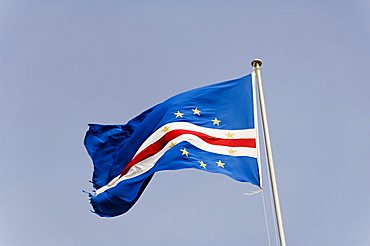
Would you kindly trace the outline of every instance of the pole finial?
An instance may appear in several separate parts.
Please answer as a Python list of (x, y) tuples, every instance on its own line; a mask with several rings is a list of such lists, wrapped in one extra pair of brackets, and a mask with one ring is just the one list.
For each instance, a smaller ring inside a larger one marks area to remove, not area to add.
[(262, 64), (262, 60), (257, 58), (256, 58), (252, 60), (254, 61), (251, 62), (252, 67), (256, 67), (257, 64), (260, 68)]

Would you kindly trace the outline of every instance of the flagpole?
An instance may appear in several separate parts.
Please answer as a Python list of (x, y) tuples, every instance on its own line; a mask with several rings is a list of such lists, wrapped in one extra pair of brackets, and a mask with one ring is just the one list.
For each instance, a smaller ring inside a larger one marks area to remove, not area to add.
[(285, 237), (282, 219), (280, 206), (277, 187), (274, 167), (271, 148), (269, 132), (268, 128), (266, 112), (262, 84), (261, 79), (260, 68), (262, 64), (262, 60), (258, 59), (254, 59), (251, 64), (255, 72), (258, 87), (258, 91), (262, 120), (264, 137), (266, 149), (268, 164), (270, 176), (271, 185), (273, 194), (275, 211), (277, 222), (279, 234), (280, 244), (282, 246), (286, 246)]

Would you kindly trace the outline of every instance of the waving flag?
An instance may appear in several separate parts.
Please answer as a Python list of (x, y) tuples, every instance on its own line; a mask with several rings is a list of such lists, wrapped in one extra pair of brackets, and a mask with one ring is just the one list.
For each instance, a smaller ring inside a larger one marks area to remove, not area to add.
[(90, 124), (85, 137), (85, 146), (94, 163), (93, 184), (96, 191), (90, 198), (93, 209), (98, 215), (106, 217), (116, 216), (125, 213), (135, 204), (155, 173), (162, 170), (174, 170), (192, 168), (208, 172), (226, 175), (237, 181), (246, 182), (261, 186), (258, 162), (256, 119), (255, 87), (252, 74), (241, 78), (204, 87), (179, 94), (147, 110), (134, 118), (124, 125), (110, 125)]

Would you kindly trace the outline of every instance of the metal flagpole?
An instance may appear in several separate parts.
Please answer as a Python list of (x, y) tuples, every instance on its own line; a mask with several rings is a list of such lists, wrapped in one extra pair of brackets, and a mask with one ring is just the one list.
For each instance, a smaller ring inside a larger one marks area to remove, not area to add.
[(262, 60), (258, 59), (254, 59), (251, 64), (255, 72), (258, 89), (259, 100), (263, 126), (263, 130), (265, 142), (267, 156), (270, 175), (270, 178), (273, 195), (276, 215), (279, 234), (280, 244), (282, 246), (286, 246), (285, 237), (282, 219), (280, 206), (277, 187), (274, 167), (271, 148), (269, 132), (268, 128), (265, 104), (262, 85), (261, 80), (260, 67), (262, 64)]

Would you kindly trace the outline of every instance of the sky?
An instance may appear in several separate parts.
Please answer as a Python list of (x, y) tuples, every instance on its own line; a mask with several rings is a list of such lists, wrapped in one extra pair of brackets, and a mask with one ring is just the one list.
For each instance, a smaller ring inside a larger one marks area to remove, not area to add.
[[(223, 0), (186, 1), (112, 0), (51, 1), (39, 0), (0, 0), (0, 184), (1, 188), (0, 211), (0, 245), (164, 245), (270, 245), (277, 245), (265, 161), (262, 165), (264, 192), (249, 196), (243, 194), (257, 189), (253, 185), (237, 182), (225, 176), (190, 170), (161, 172), (156, 174), (136, 205), (127, 214), (114, 218), (101, 218), (90, 212), (88, 197), (81, 190), (91, 190), (92, 163), (83, 146), (83, 139), (88, 123), (124, 123), (146, 109), (180, 92), (221, 81), (240, 77), (251, 72), (250, 62), (257, 57), (264, 61), (261, 69), (274, 159), (287, 245), (309, 246), (313, 245), (370, 246), (370, 85), (368, 75), (370, 60), (370, 3), (366, 0), (259, 1)], [(265, 199), (266, 218), (264, 214), (262, 194)]]

